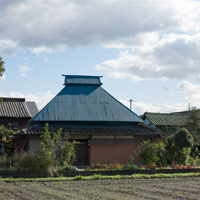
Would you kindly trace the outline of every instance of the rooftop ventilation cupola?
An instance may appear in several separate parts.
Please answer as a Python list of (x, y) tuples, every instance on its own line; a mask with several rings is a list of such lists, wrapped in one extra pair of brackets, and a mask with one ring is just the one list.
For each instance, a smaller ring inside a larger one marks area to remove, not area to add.
[(78, 75), (80, 76), (76, 75), (61, 75), (65, 77), (64, 84), (65, 85), (102, 85), (100, 78), (103, 76), (90, 76)]

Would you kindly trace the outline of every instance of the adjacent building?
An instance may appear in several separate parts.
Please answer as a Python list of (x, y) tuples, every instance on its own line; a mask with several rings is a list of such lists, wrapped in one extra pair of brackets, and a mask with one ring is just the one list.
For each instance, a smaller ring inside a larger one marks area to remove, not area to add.
[(159, 113), (145, 112), (142, 116), (141, 118), (143, 119), (145, 124), (150, 126), (154, 128), (156, 128), (169, 135), (175, 133), (178, 129), (183, 128), (185, 123), (188, 112), (189, 111), (185, 111), (181, 112), (165, 113)]
[[(1, 104), (0, 102), (0, 125), (3, 125), (7, 127), (8, 128), (10, 128), (15, 131), (25, 128), (29, 127), (28, 126), (27, 122), (38, 113), (39, 110), (38, 109), (35, 103), (36, 102), (25, 101), (25, 98), (10, 98), (0, 97), (3, 100)], [(4, 146), (3, 144), (4, 140), (0, 140), (1, 143), (0, 148)], [(18, 137), (15, 143), (15, 145), (19, 146), (18, 145), (18, 139), (21, 137)], [(4, 149), (1, 149), (1, 153), (3, 150)]]

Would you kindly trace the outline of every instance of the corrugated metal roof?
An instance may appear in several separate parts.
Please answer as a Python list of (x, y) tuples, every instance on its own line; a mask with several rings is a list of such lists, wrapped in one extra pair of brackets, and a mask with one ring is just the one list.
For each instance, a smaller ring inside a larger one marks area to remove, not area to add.
[[(95, 125), (91, 126), (93, 125), (69, 125), (64, 127), (63, 130), (63, 134), (66, 135), (97, 135), (101, 136), (120, 135), (150, 135), (161, 136), (163, 133), (160, 131), (146, 126), (140, 125), (118, 126), (100, 125), (102, 126)], [(44, 128), (39, 128), (29, 127), (29, 128), (21, 130), (22, 131), (16, 135), (40, 135), (44, 132)], [(57, 130), (57, 129), (50, 128), (49, 131), (51, 134), (55, 134)]]
[(65, 76), (65, 80), (64, 85), (71, 84), (85, 84), (100, 85), (102, 84), (100, 80), (100, 78), (103, 76), (85, 76), (69, 75), (63, 75), (61, 76)]
[(143, 119), (146, 117), (147, 117), (151, 123), (152, 124), (156, 126), (183, 126), (185, 122), (187, 116), (187, 112), (171, 113), (147, 113), (149, 112), (145, 113), (144, 112)]
[(31, 102), (27, 101), (29, 102), (25, 102), (31, 115), (31, 117), (34, 117), (39, 111), (37, 106), (35, 102)]
[(26, 105), (25, 100), (24, 98), (8, 98), (0, 97), (3, 99), (3, 103), (1, 104), (0, 102), (0, 117), (4, 117), (21, 118), (25, 118), (23, 117), (31, 118), (31, 115)]
[(90, 85), (84, 84), (80, 85), (75, 84), (71, 84), (65, 86), (38, 114), (30, 121), (34, 122), (35, 121), (39, 122), (40, 121), (88, 121), (93, 122), (97, 121), (114, 122), (143, 122), (143, 120), (133, 112), (113, 97), (102, 88), (98, 85)]

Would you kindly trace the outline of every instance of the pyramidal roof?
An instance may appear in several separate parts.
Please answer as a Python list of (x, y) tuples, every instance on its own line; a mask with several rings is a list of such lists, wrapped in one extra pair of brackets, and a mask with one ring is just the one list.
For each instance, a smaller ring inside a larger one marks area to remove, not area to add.
[(30, 121), (35, 122), (49, 121), (56, 122), (64, 122), (68, 121), (79, 122), (144, 122), (141, 118), (117, 100), (107, 92), (101, 87), (102, 84), (100, 80), (101, 76), (81, 76), (67, 75), (63, 75), (65, 78), (64, 87), (43, 109)]

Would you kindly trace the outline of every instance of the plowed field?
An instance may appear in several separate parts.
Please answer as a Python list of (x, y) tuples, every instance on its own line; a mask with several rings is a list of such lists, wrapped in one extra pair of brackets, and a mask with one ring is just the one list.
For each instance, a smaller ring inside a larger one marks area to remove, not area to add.
[(32, 199), (36, 200), (41, 199), (93, 199), (91, 200), (100, 199), (111, 199), (115, 200), (118, 199), (122, 200), (129, 199), (192, 199), (200, 199), (200, 177), (193, 177), (189, 178), (176, 178), (142, 179), (101, 180), (77, 181), (49, 182), (16, 182), (12, 183), (0, 182), (0, 200), (15, 200), (22, 199), (27, 200)]

